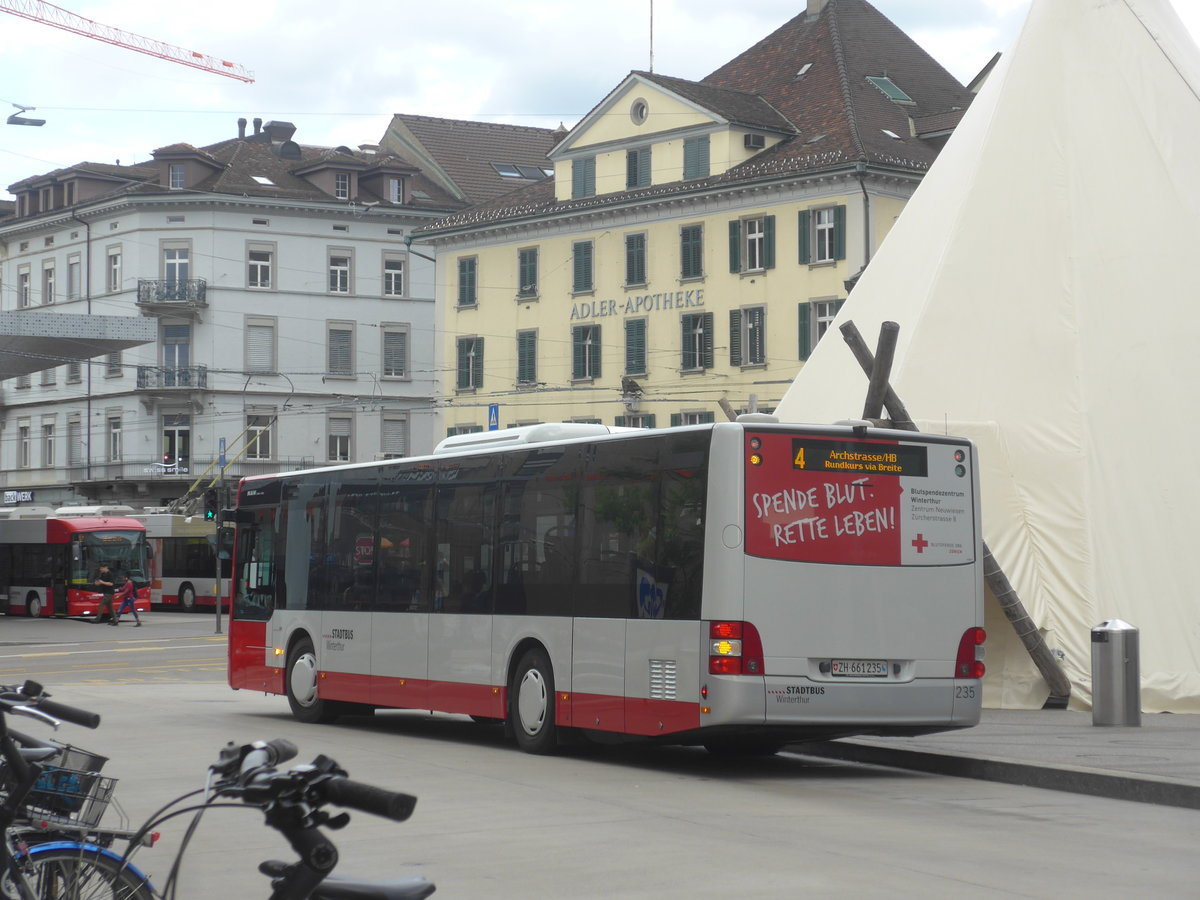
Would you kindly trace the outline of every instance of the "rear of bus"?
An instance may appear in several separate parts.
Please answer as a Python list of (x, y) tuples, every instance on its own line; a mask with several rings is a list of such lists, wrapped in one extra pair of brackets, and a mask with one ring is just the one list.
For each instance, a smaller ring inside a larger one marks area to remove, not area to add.
[(709, 489), (704, 611), (708, 664), (702, 687), (702, 724), (735, 734), (763, 729), (786, 739), (825, 738), (855, 734), (918, 734), (977, 725), (981, 706), (983, 591), (978, 479), (973, 445), (962, 439), (856, 426), (815, 428), (748, 422), (714, 427), (711, 471), (740, 473), (740, 478), (712, 479)]

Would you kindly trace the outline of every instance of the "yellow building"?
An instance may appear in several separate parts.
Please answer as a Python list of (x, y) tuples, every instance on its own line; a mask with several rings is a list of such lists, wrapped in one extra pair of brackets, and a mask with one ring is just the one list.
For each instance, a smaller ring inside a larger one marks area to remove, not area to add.
[(865, 0), (809, 0), (808, 10), (699, 82), (633, 71), (548, 153), (555, 175), (422, 228), (418, 240), (436, 248), (444, 434), (556, 420), (649, 427), (714, 420), (724, 408), (770, 410), (780, 398), (889, 230), (973, 95)]

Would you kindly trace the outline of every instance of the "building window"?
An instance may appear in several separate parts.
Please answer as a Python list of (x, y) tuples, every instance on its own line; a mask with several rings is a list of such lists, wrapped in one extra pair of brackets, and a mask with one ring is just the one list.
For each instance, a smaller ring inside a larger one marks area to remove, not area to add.
[(388, 200), (392, 203), (402, 203), (403, 199), (402, 182), (400, 178), (393, 177), (387, 180), (388, 192)]
[(351, 260), (349, 255), (342, 253), (331, 253), (328, 259), (328, 289), (330, 293), (350, 293)]
[(476, 257), (466, 257), (458, 259), (458, 307), (475, 306), (477, 302), (477, 267), (478, 261)]
[(409, 377), (407, 365), (409, 334), (408, 325), (382, 325), (382, 375), (386, 378), (404, 379)]
[(638, 286), (647, 284), (646, 247), (646, 233), (641, 233), (625, 235), (625, 286)]
[(27, 270), (18, 272), (18, 309), (30, 308), (31, 304), (31, 273)]
[(637, 414), (633, 415), (617, 416), (614, 419), (614, 426), (621, 427), (651, 429), (656, 427), (654, 414)]
[(43, 267), (42, 276), (42, 294), (41, 301), (43, 305), (53, 304), (56, 298), (55, 293), (55, 269), (52, 264)]
[(525, 248), (518, 251), (518, 297), (527, 298), (538, 296), (538, 248)]
[(173, 300), (183, 300), (187, 299), (186, 288), (187, 282), (190, 276), (190, 247), (163, 247), (163, 273), (166, 291), (163, 298)]
[(256, 318), (246, 318), (244, 331), (245, 337), (245, 366), (247, 372), (264, 373), (275, 371), (276, 339), (276, 320), (272, 318)]
[(249, 288), (260, 289), (270, 289), (273, 285), (272, 277), (274, 251), (269, 248), (262, 247), (248, 249), (247, 276), (247, 283)]
[(334, 174), (335, 179), (334, 194), (335, 198), (345, 200), (350, 198), (350, 173), (339, 172)]
[(395, 257), (385, 257), (383, 263), (383, 296), (388, 297), (403, 297), (405, 292), (404, 271), (404, 259)]
[(800, 360), (807, 360), (817, 343), (829, 328), (845, 300), (832, 298), (803, 303), (799, 304), (799, 347), (798, 356)]
[(846, 207), (841, 205), (810, 210), (804, 210), (799, 213), (799, 261), (803, 264), (831, 263), (845, 258), (845, 221)]
[(77, 257), (73, 257), (68, 260), (67, 267), (67, 300), (78, 300), (81, 296), (81, 260)]
[(713, 365), (713, 313), (701, 313), (699, 314), (686, 314), (681, 317), (682, 345), (681, 368), (685, 371), (697, 371), (711, 369)]
[(523, 385), (535, 384), (537, 380), (537, 334), (536, 330), (517, 331), (517, 383)]
[(704, 273), (703, 268), (703, 225), (689, 225), (680, 229), (680, 277), (684, 280), (703, 278)]
[(584, 325), (572, 327), (572, 376), (574, 380), (594, 379), (600, 377), (601, 361), (601, 330), (599, 325)]
[(643, 318), (636, 319), (626, 319), (624, 323), (625, 331), (625, 364), (624, 375), (644, 375), (647, 371), (647, 320)]
[(274, 414), (247, 414), (246, 423), (245, 448), (246, 446), (245, 458), (249, 460), (269, 460), (272, 455), (272, 436), (271, 432)]
[(164, 472), (174, 474), (188, 474), (190, 470), (191, 416), (187, 414), (164, 414), (162, 418), (162, 456)]
[(337, 462), (348, 462), (351, 458), (352, 417), (344, 415), (329, 416), (327, 424), (328, 437), (327, 442), (327, 460)]
[(41, 370), (41, 386), (54, 386), (56, 383), (56, 368), (52, 367)]
[(17, 468), (30, 468), (32, 463), (31, 456), (31, 426), (27, 421), (23, 421), (18, 425), (17, 448)]
[(695, 411), (672, 414), (670, 423), (672, 427), (684, 425), (690, 425), (709, 424), (715, 422), (715, 414), (710, 411)]
[(483, 431), (483, 427), (479, 425), (456, 425), (447, 427), (447, 436), (452, 437), (457, 435), (479, 433)]
[(72, 361), (67, 364), (66, 371), (66, 382), (69, 384), (79, 384), (82, 380), (82, 365), (80, 361)]
[(710, 139), (708, 135), (684, 140), (684, 157), (683, 178), (687, 180), (707, 177), (710, 173)]
[(580, 199), (595, 196), (596, 192), (595, 173), (595, 156), (575, 159), (572, 163), (572, 199)]
[(758, 306), (742, 309), (730, 310), (730, 366), (747, 366), (762, 365), (766, 363), (765, 348), (765, 307)]
[(381, 448), (383, 459), (394, 459), (406, 457), (409, 451), (409, 434), (408, 419), (406, 415), (397, 413), (384, 413), (381, 428)]
[(338, 322), (328, 324), (327, 372), (329, 375), (342, 376), (352, 376), (354, 372), (354, 324), (347, 322)]
[(68, 465), (74, 467), (82, 466), (83, 459), (82, 421), (78, 415), (72, 415), (68, 420), (67, 425), (68, 429), (67, 434), (68, 445), (67, 449)]
[(162, 328), (162, 374), (164, 386), (191, 386), (191, 373), (190, 344), (192, 333), (192, 325), (179, 323), (181, 324), (164, 324)]
[(122, 457), (122, 421), (120, 416), (110, 415), (107, 419), (107, 460), (113, 462), (119, 462)]
[(480, 337), (459, 337), (457, 341), (457, 366), (456, 389), (461, 390), (472, 390), (482, 388), (483, 378), (484, 339)]
[(122, 375), (124, 371), (122, 355), (122, 351), (116, 351), (107, 355), (105, 366), (105, 375), (108, 377), (118, 377)]
[(760, 271), (774, 267), (774, 216), (763, 216), (730, 221), (730, 271), (735, 273)]
[(106, 279), (107, 290), (111, 293), (120, 291), (122, 286), (122, 255), (120, 249), (114, 250), (110, 249), (107, 254)]
[(169, 164), (168, 169), (169, 190), (178, 190), (185, 188), (185, 166), (182, 164)]
[(651, 183), (650, 173), (651, 147), (644, 147), (634, 150), (629, 150), (626, 155), (627, 165), (626, 189), (648, 187)]
[(43, 468), (50, 468), (56, 466), (56, 445), (55, 424), (51, 423), (43, 423), (42, 428), (43, 462)]
[(593, 259), (594, 245), (592, 241), (573, 242), (573, 291), (577, 293), (593, 291), (594, 287), (594, 263)]

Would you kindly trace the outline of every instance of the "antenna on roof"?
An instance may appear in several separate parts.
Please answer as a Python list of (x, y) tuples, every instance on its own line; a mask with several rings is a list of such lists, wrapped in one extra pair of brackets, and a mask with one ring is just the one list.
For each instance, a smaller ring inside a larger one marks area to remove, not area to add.
[(653, 46), (654, 0), (649, 0), (649, 9), (650, 13), (649, 22), (649, 72), (653, 74)]

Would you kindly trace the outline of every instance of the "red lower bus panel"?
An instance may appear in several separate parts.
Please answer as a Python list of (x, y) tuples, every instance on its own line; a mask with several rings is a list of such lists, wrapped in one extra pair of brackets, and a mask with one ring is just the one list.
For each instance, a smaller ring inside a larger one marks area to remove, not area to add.
[(668, 734), (695, 729), (700, 726), (700, 712), (698, 704), (690, 702), (648, 699), (626, 698), (624, 702), (626, 716), (625, 731), (631, 734), (649, 736)]
[(280, 694), (284, 693), (284, 671), (282, 667), (268, 666), (263, 661), (266, 657), (266, 623), (262, 622), (233, 620), (230, 624), (229, 684), (232, 688), (253, 690)]

